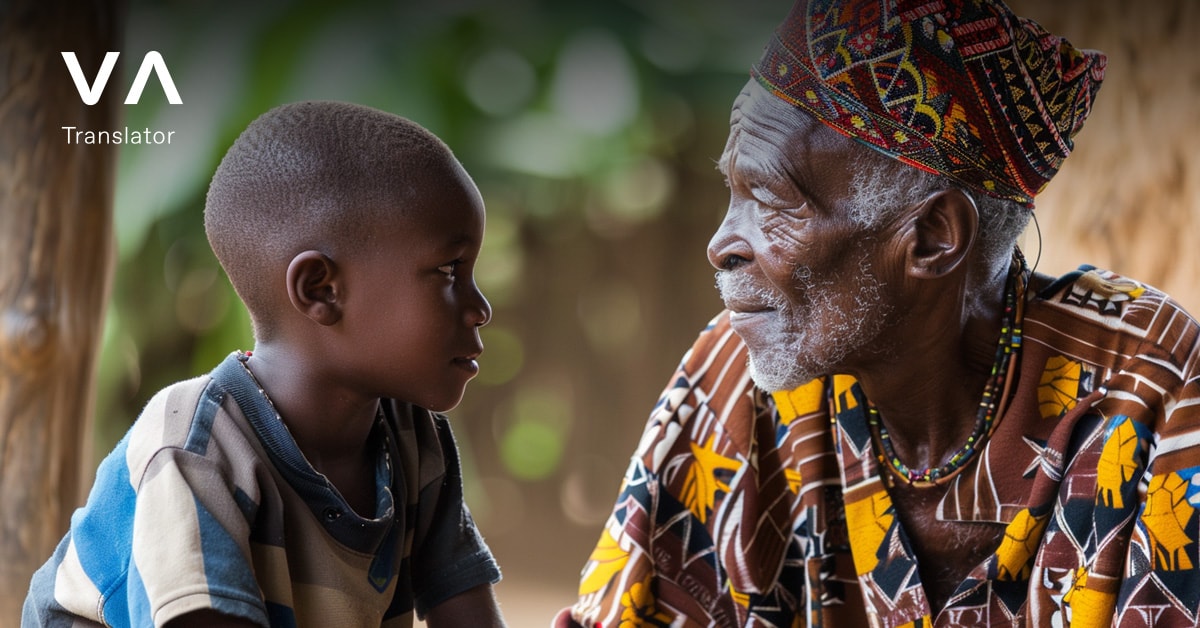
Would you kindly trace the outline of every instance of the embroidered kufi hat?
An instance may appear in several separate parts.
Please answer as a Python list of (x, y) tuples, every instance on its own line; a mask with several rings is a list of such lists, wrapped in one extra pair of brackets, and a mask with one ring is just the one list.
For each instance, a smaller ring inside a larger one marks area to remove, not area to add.
[(1030, 20), (1016, 16), (999, 0), (798, 0), (750, 73), (770, 91), (840, 132), (917, 168), (945, 175), (973, 189), (1033, 207), (1033, 198), (1049, 182), (1073, 147), (1072, 137), (1081, 129), (1105, 72), (1106, 58), (1101, 52), (1079, 49)]

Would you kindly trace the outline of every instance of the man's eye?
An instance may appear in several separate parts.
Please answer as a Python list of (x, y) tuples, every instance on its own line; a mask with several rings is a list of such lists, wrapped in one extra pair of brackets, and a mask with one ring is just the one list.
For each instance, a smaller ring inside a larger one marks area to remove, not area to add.
[(752, 188), (751, 193), (758, 202), (768, 207), (775, 208), (779, 208), (788, 207), (790, 204), (767, 188), (759, 186)]
[(456, 260), (449, 263), (442, 265), (438, 267), (439, 272), (441, 272), (450, 277), (452, 277), (455, 275), (457, 267), (461, 262), (460, 260)]

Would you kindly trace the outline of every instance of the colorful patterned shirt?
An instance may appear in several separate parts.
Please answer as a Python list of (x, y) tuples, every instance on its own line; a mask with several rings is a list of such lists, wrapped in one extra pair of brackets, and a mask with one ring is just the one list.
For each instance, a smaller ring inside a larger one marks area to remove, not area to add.
[(352, 510), (330, 482), (309, 465), (272, 407), (233, 355), (208, 375), (173, 385), (155, 395), (124, 439), (101, 464), (88, 503), (74, 513), (69, 531), (49, 561), (35, 574), (25, 606), (22, 626), (152, 626), (191, 611), (210, 608), (267, 626), (412, 626), (414, 608), (419, 614), (461, 592), (499, 579), (499, 572), (462, 499), (459, 462), (447, 419), (408, 404), (386, 401), (371, 438), (378, 451), (376, 470), (376, 511), (365, 518)]
[(1097, 626), (1198, 625), (1200, 601), (1200, 327), (1180, 306), (1153, 288), (1085, 266), (1027, 296), (1017, 386), (1000, 421), (971, 464), (952, 480), (938, 511), (942, 521), (989, 522), (1005, 530), (994, 553), (973, 568), (936, 616), (931, 613), (908, 538), (895, 512), (866, 418), (864, 393), (851, 377), (822, 378), (791, 391), (768, 395), (755, 388), (748, 375), (746, 349), (722, 314), (700, 335), (655, 407), (623, 482), (615, 508), (583, 570), (578, 603), (558, 617), (558, 625), (617, 626)]

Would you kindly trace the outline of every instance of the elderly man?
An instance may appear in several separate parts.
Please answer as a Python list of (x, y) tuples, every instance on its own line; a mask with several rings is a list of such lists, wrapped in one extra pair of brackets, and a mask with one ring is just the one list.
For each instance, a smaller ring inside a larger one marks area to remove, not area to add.
[(559, 626), (759, 626), (1196, 625), (1200, 606), (1200, 327), (1174, 301), (1146, 285), (1086, 266), (1057, 279), (1031, 272), (1016, 245), (1038, 193), (1066, 158), (1104, 73), (1104, 56), (1076, 49), (994, 0), (890, 1), (799, 1), (772, 39), (733, 108), (729, 138), (719, 164), (731, 190), (728, 212), (707, 250), (727, 309), (701, 333), (655, 407), (598, 544), (583, 570), (579, 602), (556, 618)]

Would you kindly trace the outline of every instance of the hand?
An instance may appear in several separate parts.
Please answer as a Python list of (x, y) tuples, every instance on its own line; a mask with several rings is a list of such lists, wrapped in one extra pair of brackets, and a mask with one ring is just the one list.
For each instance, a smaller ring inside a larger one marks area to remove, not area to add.
[(483, 628), (505, 628), (505, 624), (495, 597), (492, 585), (485, 584), (466, 591), (430, 609), (425, 618), (427, 628), (456, 628), (464, 626)]
[(191, 612), (169, 621), (164, 627), (169, 628), (259, 628), (259, 624), (244, 618), (231, 616), (211, 609), (204, 609)]
[[(584, 628), (583, 626), (574, 620), (570, 613), (571, 609), (570, 607), (561, 610), (552, 621), (551, 628)], [(600, 624), (596, 624), (597, 628), (599, 628)]]

